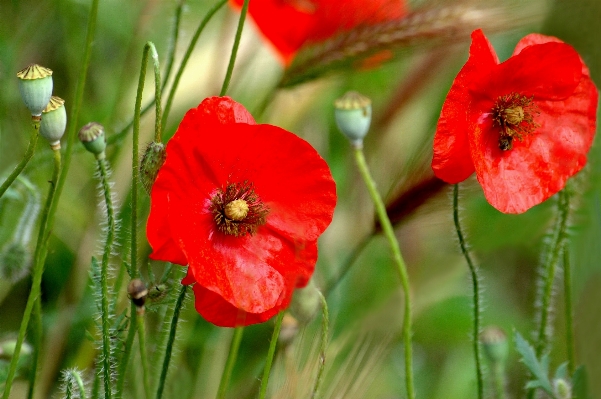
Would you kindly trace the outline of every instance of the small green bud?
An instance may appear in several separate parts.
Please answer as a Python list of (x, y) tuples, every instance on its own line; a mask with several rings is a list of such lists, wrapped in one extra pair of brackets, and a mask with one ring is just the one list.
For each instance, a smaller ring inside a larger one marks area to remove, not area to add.
[(51, 98), (53, 87), (52, 70), (36, 64), (32, 64), (17, 73), (19, 80), (19, 88), (23, 101), (33, 116), (39, 116), (46, 107)]
[(65, 132), (67, 121), (67, 116), (64, 104), (64, 100), (53, 95), (43, 112), (43, 115), (40, 126), (40, 135), (48, 140), (53, 149), (60, 149), (60, 140)]
[(19, 240), (7, 243), (0, 253), (0, 278), (9, 280), (14, 283), (18, 281), (29, 273), (29, 271), (31, 260), (31, 256), (24, 245)]
[(353, 145), (358, 148), (362, 148), (363, 139), (366, 135), (370, 127), (372, 111), (370, 99), (354, 91), (350, 91), (334, 102), (335, 110), (335, 117), (336, 123), (341, 132), (350, 139)]
[(151, 142), (148, 145), (142, 157), (140, 164), (140, 179), (144, 188), (149, 195), (159, 170), (165, 161), (166, 157), (165, 145), (161, 143)]
[(305, 288), (295, 289), (289, 310), (291, 314), (301, 323), (307, 323), (314, 318), (320, 306), (320, 299), (319, 292), (311, 279)]
[(106, 139), (104, 131), (104, 127), (100, 124), (96, 122), (90, 122), (81, 128), (78, 134), (79, 139), (87, 150), (95, 155), (97, 159), (104, 159), (105, 157)]
[(491, 364), (504, 364), (508, 355), (508, 343), (506, 334), (500, 327), (494, 326), (486, 326), (480, 335), (480, 340), (483, 346), (485, 356)]
[(558, 378), (553, 381), (555, 394), (558, 399), (571, 399), (572, 397), (572, 388), (570, 383), (564, 379), (562, 378)]

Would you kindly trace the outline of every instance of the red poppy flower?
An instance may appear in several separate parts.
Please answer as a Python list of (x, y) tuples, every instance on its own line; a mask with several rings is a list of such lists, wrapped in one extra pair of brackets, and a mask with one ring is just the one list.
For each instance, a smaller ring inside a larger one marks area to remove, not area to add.
[(313, 272), (317, 257), (317, 239), (331, 222), (336, 200), (335, 185), (327, 164), (309, 144), (295, 135), (275, 126), (257, 124), (245, 108), (228, 97), (206, 98), (197, 108), (188, 111), (166, 149), (166, 160), (159, 172), (151, 192), (151, 209), (147, 227), (147, 236), (153, 250), (151, 258), (189, 266), (188, 273), (182, 284), (194, 284), (196, 310), (210, 322), (222, 326), (246, 325), (265, 321), (287, 307), (294, 289), (306, 285)]
[(520, 213), (542, 202), (563, 188), (567, 179), (582, 169), (586, 163), (586, 155), (592, 143), (596, 127), (596, 116), (598, 93), (587, 68), (578, 54), (572, 47), (555, 38), (538, 34), (528, 35), (519, 42), (512, 56), (507, 61), (500, 63), (491, 45), (480, 29), (473, 33), (469, 59), (455, 79), (443, 106), (435, 135), (432, 167), (437, 177), (451, 184), (465, 180), (475, 171), (488, 202), (500, 211), (507, 213)]
[[(361, 25), (370, 25), (402, 18), (406, 13), (404, 0), (347, 0), (343, 1), (335, 0), (252, 0), (249, 5), (249, 13), (266, 39), (273, 45), (282, 58), (285, 64), (289, 65), (296, 52), (307, 42), (319, 42), (329, 38), (341, 31), (350, 30)], [(244, 0), (229, 0), (232, 4), (239, 7), (243, 4)]]

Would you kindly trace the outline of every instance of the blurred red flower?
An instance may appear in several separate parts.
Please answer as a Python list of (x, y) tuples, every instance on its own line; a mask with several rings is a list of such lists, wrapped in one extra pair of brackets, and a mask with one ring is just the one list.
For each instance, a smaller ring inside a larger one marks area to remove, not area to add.
[(563, 188), (568, 178), (580, 171), (586, 163), (587, 155), (595, 134), (598, 93), (587, 68), (578, 54), (572, 47), (556, 38), (537, 34), (527, 35), (517, 45), (513, 54), (507, 61), (500, 63), (491, 45), (480, 29), (472, 33), (469, 59), (455, 79), (444, 103), (434, 139), (434, 152), (432, 167), (436, 176), (451, 184), (463, 181), (475, 171), (488, 202), (503, 213), (521, 213), (542, 202)]
[[(370, 25), (402, 18), (406, 13), (405, 0), (347, 0), (343, 1), (335, 0), (252, 0), (249, 5), (249, 13), (264, 36), (275, 48), (286, 65), (290, 64), (297, 51), (306, 43), (313, 43), (323, 41), (342, 31), (346, 31), (362, 25)], [(242, 6), (244, 0), (230, 0), (230, 3), (238, 7)]]
[(317, 239), (331, 222), (336, 201), (336, 189), (328, 165), (308, 143), (291, 133), (275, 126), (257, 124), (245, 108), (228, 97), (206, 98), (197, 108), (188, 111), (166, 148), (167, 155), (151, 191), (151, 208), (147, 226), (147, 236), (153, 250), (151, 258), (189, 266), (188, 274), (182, 283), (193, 284), (196, 310), (207, 320), (217, 325), (230, 327), (264, 322), (288, 306), (294, 289), (306, 285), (313, 272), (317, 257)]

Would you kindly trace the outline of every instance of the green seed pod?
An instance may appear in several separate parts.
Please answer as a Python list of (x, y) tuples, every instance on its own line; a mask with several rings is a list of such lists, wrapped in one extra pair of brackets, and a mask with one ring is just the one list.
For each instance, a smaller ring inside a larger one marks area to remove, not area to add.
[(486, 326), (480, 335), (480, 340), (483, 346), (485, 356), (491, 364), (504, 364), (508, 355), (508, 345), (506, 333), (499, 327), (495, 326)]
[(362, 148), (363, 139), (366, 135), (370, 127), (372, 111), (371, 100), (355, 91), (350, 91), (334, 102), (335, 110), (335, 117), (336, 123), (341, 132), (350, 140), (355, 147)]
[(320, 306), (320, 299), (319, 292), (311, 279), (306, 287), (295, 290), (289, 309), (291, 314), (301, 323), (307, 323), (314, 318)]
[(52, 96), (49, 103), (44, 110), (40, 126), (40, 135), (48, 140), (53, 149), (60, 149), (60, 140), (65, 132), (67, 121), (67, 116), (64, 104), (64, 100), (56, 96)]
[(105, 157), (106, 139), (104, 131), (104, 127), (100, 124), (96, 122), (90, 122), (81, 128), (78, 134), (79, 139), (87, 150), (95, 155), (97, 159), (104, 159)]
[(0, 253), (0, 278), (8, 280), (14, 283), (26, 276), (29, 272), (31, 264), (31, 256), (24, 244), (18, 241), (13, 241), (6, 244)]
[(165, 145), (161, 143), (151, 142), (148, 145), (142, 157), (140, 164), (140, 179), (144, 188), (149, 195), (159, 170), (165, 161), (166, 157)]
[(51, 98), (53, 87), (52, 70), (36, 64), (32, 64), (17, 73), (19, 80), (19, 88), (23, 101), (33, 116), (39, 116), (46, 107)]

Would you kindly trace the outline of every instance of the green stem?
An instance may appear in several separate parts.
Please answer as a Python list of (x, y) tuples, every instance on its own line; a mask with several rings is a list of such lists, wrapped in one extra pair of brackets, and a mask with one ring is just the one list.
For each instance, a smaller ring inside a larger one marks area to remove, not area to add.
[(547, 350), (549, 341), (548, 332), (548, 327), (550, 315), (553, 306), (552, 301), (553, 291), (558, 261), (565, 239), (569, 209), (569, 195), (565, 189), (559, 192), (558, 207), (558, 219), (555, 228), (556, 229), (553, 236), (554, 240), (551, 247), (551, 252), (544, 267), (544, 281), (540, 311), (540, 323), (537, 336), (536, 354), (539, 358)]
[(145, 394), (146, 399), (151, 397), (150, 379), (150, 374), (148, 365), (147, 350), (146, 346), (145, 321), (144, 312), (143, 310), (138, 314), (137, 323), (138, 337), (140, 353), (143, 375), (143, 382)]
[(235, 63), (238, 49), (240, 41), (249, 4), (250, 0), (244, 0), (238, 24), (234, 42), (232, 49), (228, 66), (225, 78), (220, 92), (220, 96), (224, 96), (227, 92), (229, 86)]
[(259, 399), (264, 399), (266, 395), (269, 377), (272, 364), (278, 339), (282, 325), (282, 323), (285, 312), (281, 311), (278, 315), (276, 319), (274, 328), (270, 344), (267, 355), (266, 362), (260, 388)]
[(87, 395), (86, 396), (85, 386), (81, 377), (81, 375), (78, 371), (74, 370), (68, 370), (66, 371), (65, 380), (66, 380), (68, 385), (67, 389), (69, 389), (69, 386), (72, 385), (72, 381), (75, 380), (76, 383), (78, 388), (79, 393), (78, 397), (81, 399), (86, 399)]
[(370, 173), (361, 147), (356, 146), (354, 149), (356, 162), (361, 175), (366, 185), (376, 210), (383, 232), (389, 243), (393, 257), (403, 290), (405, 303), (403, 329), (403, 338), (405, 349), (405, 373), (407, 396), (410, 399), (414, 399), (415, 397), (413, 378), (412, 355), (411, 330), (411, 304), (409, 280), (405, 264), (401, 254), (400, 248), (391, 223), (388, 217), (384, 203), (377, 190), (375, 182)]
[(182, 306), (186, 295), (187, 287), (186, 285), (182, 285), (174, 308), (170, 326), (169, 334), (162, 365), (156, 396), (157, 399), (161, 398), (163, 393), (168, 370), (171, 358), (176, 335), (177, 326)]
[(316, 381), (313, 389), (311, 398), (313, 399), (317, 397), (323, 378), (325, 367), (326, 354), (328, 342), (329, 334), (329, 312), (327, 303), (325, 298), (323, 294), (318, 291), (320, 298), (322, 306), (322, 330), (320, 347), (319, 362)]
[(28, 399), (32, 399), (34, 395), (35, 385), (37, 378), (37, 370), (43, 339), (42, 311), (41, 306), (41, 297), (35, 303), (33, 311), (34, 322), (33, 323), (33, 328), (34, 346), (33, 355), (30, 373), (30, 381), (28, 391)]
[(126, 372), (131, 354), (136, 333), (137, 329), (137, 308), (132, 302), (130, 310), (130, 317), (128, 333), (126, 339), (124, 347), (124, 352), (121, 360), (118, 365), (118, 369), (116, 386), (115, 395), (116, 398), (121, 398), (122, 396), (124, 385)]
[(504, 366), (502, 363), (498, 363), (493, 366), (492, 374), (493, 372), (493, 381), (495, 393), (495, 399), (505, 399), (506, 397), (505, 388)]
[(112, 201), (112, 196), (108, 179), (107, 165), (105, 159), (98, 159), (98, 167), (105, 201), (107, 217), (107, 233), (101, 265), (100, 279), (102, 294), (101, 309), (102, 333), (103, 371), (105, 398), (110, 399), (112, 396), (111, 369), (110, 325), (109, 312), (108, 273), (109, 262), (113, 245), (115, 229), (115, 224), (114, 211)]
[(32, 125), (30, 141), (29, 142), (28, 147), (23, 157), (19, 163), (12, 172), (3, 183), (0, 187), (0, 199), (10, 186), (19, 175), (33, 156), (39, 136), (40, 120), (34, 119), (32, 118), (31, 126)]
[(41, 284), (44, 267), (45, 253), (45, 246), (48, 236), (50, 213), (52, 209), (52, 205), (55, 201), (55, 197), (57, 188), (57, 182), (61, 168), (61, 154), (59, 149), (53, 150), (54, 158), (54, 167), (47, 199), (42, 213), (37, 241), (34, 253), (33, 279), (31, 288), (23, 315), (13, 356), (11, 360), (3, 394), (2, 399), (8, 399), (12, 387), (12, 383), (15, 375), (22, 345), (25, 338), (26, 333), (35, 303), (39, 299), (41, 288)]
[[(164, 91), (172, 71), (173, 64), (179, 36), (179, 30), (181, 21), (181, 17), (185, 1), (181, 0), (176, 9), (175, 20), (173, 27), (169, 49), (166, 68), (161, 87), (161, 91)], [(112, 144), (121, 142), (125, 137), (129, 130), (133, 125), (134, 121), (133, 119), (117, 133), (107, 138), (107, 144)], [(141, 111), (141, 116), (145, 115), (152, 107), (156, 101), (156, 94), (155, 99), (147, 104)]]
[(468, 265), (471, 276), (473, 291), (472, 295), (473, 305), (473, 321), (472, 342), (476, 367), (477, 379), (478, 398), (482, 399), (484, 395), (483, 377), (481, 361), (480, 340), (479, 341), (481, 312), (480, 307), (481, 302), (480, 297), (479, 278), (477, 272), (477, 268), (472, 260), (467, 247), (466, 241), (462, 232), (459, 219), (459, 208), (458, 206), (459, 188), (458, 184), (455, 184), (453, 194), (453, 217), (457, 235), (462, 253)]
[(201, 21), (193, 36), (191, 41), (187, 48), (181, 63), (177, 71), (166, 102), (163, 117), (163, 125), (166, 125), (167, 119), (169, 115), (172, 105), (175, 93), (179, 84), (180, 79), (183, 74), (186, 65), (190, 57), (200, 35), (213, 16), (220, 8), (226, 4), (228, 0), (221, 0), (213, 6)]
[(568, 360), (568, 370), (569, 376), (573, 376), (575, 371), (574, 335), (573, 324), (572, 288), (571, 267), (569, 251), (569, 248), (566, 242), (563, 248), (564, 285), (564, 306), (566, 325), (566, 348)]
[(225, 397), (230, 378), (237, 358), (238, 353), (244, 330), (244, 327), (236, 327), (232, 339), (228, 356), (224, 370), (222, 374), (218, 391), (217, 395), (217, 399), (224, 399)]

